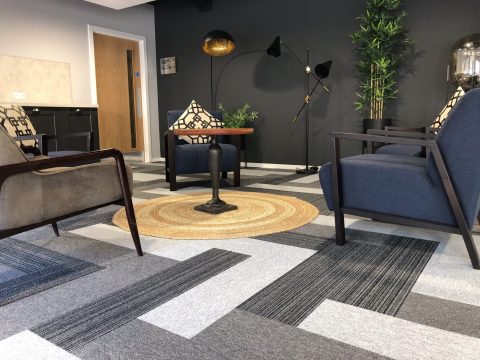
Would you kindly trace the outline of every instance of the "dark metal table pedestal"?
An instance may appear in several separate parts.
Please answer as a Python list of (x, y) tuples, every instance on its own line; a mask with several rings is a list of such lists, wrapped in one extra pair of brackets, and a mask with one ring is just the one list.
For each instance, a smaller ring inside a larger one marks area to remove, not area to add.
[(207, 203), (200, 205), (194, 207), (195, 210), (205, 212), (211, 214), (217, 214), (238, 209), (238, 207), (234, 205), (228, 204), (219, 198), (219, 194), (221, 162), (222, 156), (222, 150), (217, 141), (217, 136), (213, 136), (212, 141), (209, 147), (209, 163), (212, 186), (212, 199), (207, 202)]

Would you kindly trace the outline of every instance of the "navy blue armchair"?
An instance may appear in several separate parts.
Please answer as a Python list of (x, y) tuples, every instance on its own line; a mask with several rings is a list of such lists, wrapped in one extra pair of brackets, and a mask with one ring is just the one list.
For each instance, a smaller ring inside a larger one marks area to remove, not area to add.
[[(200, 173), (209, 173), (209, 165), (208, 154), (209, 144), (190, 144), (174, 135), (173, 130), (169, 130), (165, 133), (166, 155), (166, 181), (169, 182), (171, 191), (177, 191), (177, 185), (176, 176), (180, 175)], [(239, 141), (232, 141), (236, 145), (224, 143), (224, 138), (220, 136), (218, 140), (222, 149), (222, 154), (221, 169), (223, 179), (227, 178), (227, 172), (234, 171), (234, 186), (240, 186), (240, 152), (238, 148)], [(184, 111), (182, 110), (168, 111), (167, 116), (168, 127), (174, 124)], [(222, 113), (217, 111), (211, 111), (212, 115), (222, 121)]]
[[(467, 93), (450, 113), (448, 119), (434, 139), (429, 139), (341, 133), (331, 133), (332, 162), (321, 167), (320, 180), (328, 207), (335, 212), (336, 240), (338, 245), (345, 244), (344, 214), (352, 214), (409, 226), (417, 226), (462, 234), (472, 264), (475, 269), (480, 269), (480, 259), (471, 234), (480, 206), (480, 88)], [(367, 154), (347, 157), (340, 160), (339, 149), (341, 139), (377, 142), (425, 147), (429, 150), (428, 156), (424, 158), (411, 156), (384, 154)]]

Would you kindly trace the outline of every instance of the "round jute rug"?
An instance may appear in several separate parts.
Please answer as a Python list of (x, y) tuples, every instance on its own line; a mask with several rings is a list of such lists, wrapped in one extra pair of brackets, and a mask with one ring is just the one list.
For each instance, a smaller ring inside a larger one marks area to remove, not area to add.
[[(319, 213), (318, 209), (309, 203), (294, 197), (254, 192), (222, 191), (221, 199), (230, 204), (237, 205), (239, 209), (216, 215), (213, 215), (197, 211), (193, 209), (195, 205), (203, 204), (211, 198), (211, 193), (197, 193), (189, 195), (167, 196), (151, 200), (135, 205), (135, 210), (139, 232), (144, 235), (175, 239), (218, 239), (247, 237), (270, 234), (294, 229), (309, 223), (317, 217)], [(129, 230), (125, 210), (121, 209), (113, 216), (113, 223), (125, 230)]]

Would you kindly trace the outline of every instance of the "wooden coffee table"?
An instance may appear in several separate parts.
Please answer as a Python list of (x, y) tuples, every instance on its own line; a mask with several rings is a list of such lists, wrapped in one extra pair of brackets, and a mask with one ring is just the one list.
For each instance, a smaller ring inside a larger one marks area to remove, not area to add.
[(219, 191), (221, 167), (222, 150), (217, 141), (217, 136), (228, 135), (245, 135), (252, 134), (255, 130), (252, 128), (215, 128), (213, 129), (175, 129), (173, 134), (181, 136), (206, 135), (211, 136), (212, 140), (209, 147), (209, 164), (212, 187), (212, 199), (205, 203), (194, 207), (195, 210), (205, 212), (211, 214), (218, 214), (229, 211), (236, 210), (238, 206), (228, 204), (219, 198)]

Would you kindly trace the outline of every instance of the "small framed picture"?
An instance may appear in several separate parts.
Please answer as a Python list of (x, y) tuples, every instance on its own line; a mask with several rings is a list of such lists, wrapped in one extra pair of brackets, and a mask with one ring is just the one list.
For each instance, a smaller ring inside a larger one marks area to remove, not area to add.
[(175, 74), (176, 72), (176, 57), (167, 57), (165, 58), (161, 58), (160, 61), (160, 67), (161, 75), (171, 74)]

